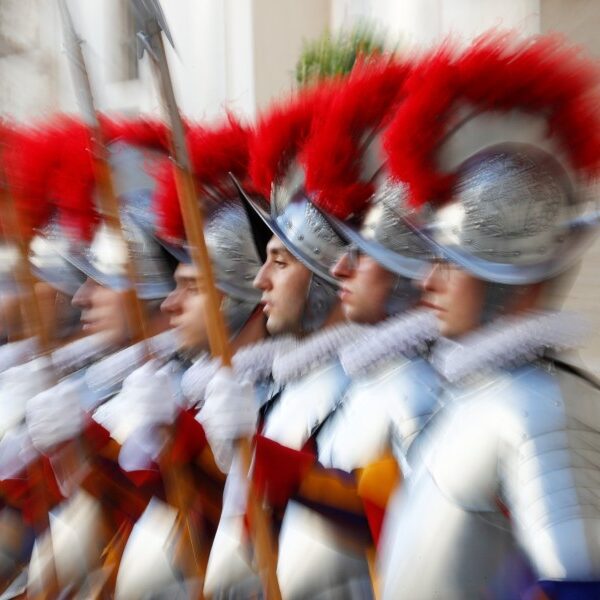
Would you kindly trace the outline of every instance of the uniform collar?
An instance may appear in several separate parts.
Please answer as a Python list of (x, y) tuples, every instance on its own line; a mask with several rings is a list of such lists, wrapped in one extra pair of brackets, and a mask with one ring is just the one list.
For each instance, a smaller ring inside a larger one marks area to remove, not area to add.
[(442, 338), (436, 343), (431, 359), (433, 367), (450, 383), (458, 383), (502, 369), (513, 369), (533, 361), (551, 352), (559, 352), (574, 348), (580, 344), (586, 333), (587, 327), (585, 320), (578, 314), (555, 311), (539, 311), (523, 316), (503, 317), (458, 340)]
[[(115, 386), (120, 385), (127, 376), (137, 368), (142, 365), (146, 357), (144, 342), (140, 342), (107, 356), (87, 369), (85, 377), (87, 386), (92, 390), (101, 394), (108, 390), (113, 390)], [(161, 361), (165, 361), (177, 352), (177, 338), (173, 330), (168, 330), (149, 339), (148, 342), (155, 358)]]
[(343, 368), (350, 377), (364, 375), (380, 368), (385, 364), (398, 358), (411, 357), (424, 353), (429, 343), (438, 337), (437, 319), (432, 312), (422, 309), (416, 309), (391, 317), (376, 325), (364, 328), (360, 336), (342, 348), (339, 354)]
[[(241, 381), (253, 383), (267, 379), (271, 376), (274, 357), (292, 342), (292, 338), (288, 336), (279, 336), (273, 338), (269, 338), (244, 346), (237, 351), (232, 360), (232, 364), (236, 377)], [(190, 406), (195, 406), (203, 402), (207, 385), (220, 367), (220, 362), (211, 358), (209, 354), (203, 354), (185, 373), (182, 380), (182, 388), (183, 394)]]
[(329, 326), (305, 338), (291, 340), (275, 357), (273, 363), (273, 378), (277, 383), (284, 384), (297, 380), (337, 357), (341, 347), (355, 340), (362, 334), (365, 327), (351, 323), (342, 324)]

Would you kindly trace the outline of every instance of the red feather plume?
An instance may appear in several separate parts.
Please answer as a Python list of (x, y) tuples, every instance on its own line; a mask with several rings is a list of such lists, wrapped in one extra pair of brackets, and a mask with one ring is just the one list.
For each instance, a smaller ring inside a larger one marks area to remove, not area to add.
[(406, 85), (407, 98), (398, 111), (386, 134), (385, 145), (392, 176), (409, 184), (409, 203), (418, 207), (429, 201), (442, 202), (450, 197), (455, 179), (454, 174), (441, 172), (436, 165), (437, 150), (452, 127), (460, 101), (472, 104), (477, 111), (505, 111), (516, 109), (533, 113), (541, 113), (547, 118), (549, 135), (554, 136), (569, 158), (572, 167), (584, 177), (596, 177), (600, 170), (600, 123), (598, 115), (599, 96), (594, 88), (600, 79), (593, 64), (556, 36), (540, 36), (525, 42), (516, 42), (512, 34), (501, 35), (494, 32), (483, 36), (459, 56), (447, 44), (417, 64)]
[(20, 234), (27, 240), (33, 236), (36, 229), (42, 227), (49, 218), (52, 208), (47, 192), (47, 187), (54, 159), (52, 150), (44, 131), (34, 128), (18, 128), (14, 126), (3, 126), (0, 134), (1, 138), (3, 170), (8, 190), (12, 197), (21, 229)]
[(84, 239), (90, 238), (98, 221), (98, 213), (96, 209), (94, 198), (95, 183), (93, 162), (90, 150), (90, 134), (88, 126), (80, 121), (63, 116), (54, 119), (48, 126), (47, 135), (49, 135), (56, 154), (56, 158), (49, 187), (49, 192), (58, 209), (61, 225), (72, 233)]
[(332, 80), (301, 91), (286, 101), (275, 103), (258, 121), (250, 146), (250, 160), (249, 173), (254, 189), (269, 200), (273, 183), (284, 175), (291, 162), (297, 157), (310, 134), (314, 117), (320, 111), (325, 110), (339, 84), (339, 80)]
[(140, 118), (135, 119), (113, 118), (102, 116), (100, 118), (101, 130), (106, 143), (112, 143), (118, 141), (122, 141), (126, 143), (153, 149), (168, 151), (170, 140), (170, 131), (167, 125), (162, 121), (156, 119)]
[[(231, 189), (230, 172), (243, 181), (247, 175), (249, 155), (249, 130), (233, 117), (229, 117), (225, 124), (209, 129), (199, 126), (189, 127), (186, 139), (193, 172), (199, 193), (204, 188), (223, 193), (229, 193)], [(158, 175), (158, 184), (154, 200), (159, 219), (161, 234), (168, 239), (180, 240), (184, 238), (184, 227), (177, 194), (173, 165), (169, 161), (162, 166)]]
[(327, 109), (320, 112), (313, 124), (313, 132), (303, 150), (301, 159), (306, 173), (306, 186), (313, 200), (320, 208), (341, 218), (362, 212), (375, 190), (375, 182), (361, 180), (361, 167), (364, 157), (364, 137), (378, 134), (385, 126), (392, 112), (404, 96), (403, 84), (409, 72), (409, 65), (382, 59), (355, 68), (340, 90), (334, 94)]
[[(81, 121), (66, 117), (58, 117), (48, 124), (46, 134), (51, 140), (51, 144), (56, 158), (49, 187), (53, 199), (57, 206), (62, 225), (84, 239), (90, 238), (99, 219), (94, 196), (96, 186), (92, 156), (90, 152), (90, 131), (87, 125)], [(120, 141), (134, 145), (167, 151), (169, 137), (169, 130), (163, 122), (157, 120), (137, 119), (110, 119), (101, 115), (100, 122), (103, 141), (108, 144)]]

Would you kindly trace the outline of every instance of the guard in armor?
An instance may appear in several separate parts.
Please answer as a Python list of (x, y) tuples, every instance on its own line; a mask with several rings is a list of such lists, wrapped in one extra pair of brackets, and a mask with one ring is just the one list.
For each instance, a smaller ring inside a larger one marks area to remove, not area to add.
[[(204, 219), (204, 234), (211, 259), (234, 354), (233, 368), (236, 375), (255, 385), (258, 391), (267, 390), (273, 352), (278, 340), (265, 339), (264, 317), (259, 306), (260, 292), (251, 285), (261, 265), (246, 212), (242, 205), (229, 172), (243, 180), (247, 177), (249, 129), (231, 119), (222, 125), (211, 129), (198, 127), (190, 130), (188, 137), (195, 178), (200, 192)], [(192, 361), (181, 381), (183, 407), (188, 415), (195, 415), (203, 404), (207, 386), (219, 368), (219, 360), (210, 360), (209, 351), (206, 290), (189, 255), (174, 180), (169, 166), (155, 195), (155, 209), (162, 220), (158, 238), (179, 260), (175, 275), (176, 286), (162, 304), (162, 311), (169, 316), (170, 325), (177, 338), (180, 353)], [(117, 582), (117, 592), (125, 597), (132, 593), (155, 592), (162, 589), (165, 594), (179, 590), (177, 557), (166, 551), (174, 522), (174, 509), (153, 501), (136, 525), (126, 547)], [(225, 413), (194, 421), (198, 438), (207, 438), (216, 463), (225, 471), (229, 466), (234, 451), (229, 432), (232, 417), (227, 410), (237, 411), (235, 417), (239, 426), (253, 433), (257, 413), (263, 394), (257, 393), (249, 406), (238, 402), (233, 406), (223, 406)], [(190, 455), (190, 460), (201, 461), (201, 467), (217, 481), (219, 510), (223, 476), (217, 469), (218, 477), (206, 465), (204, 448), (198, 450), (202, 456)], [(171, 527), (164, 527), (157, 533), (157, 524), (165, 521), (169, 512)], [(204, 531), (203, 538), (210, 548), (213, 532)], [(159, 402), (163, 398), (155, 390), (149, 390)], [(205, 477), (198, 482), (206, 488)], [(216, 525), (219, 518), (218, 513), (213, 516)], [(186, 443), (179, 437), (177, 445)], [(174, 436), (183, 435), (175, 429)], [(209, 490), (197, 490), (202, 495)]]
[[(361, 335), (342, 346), (337, 355), (351, 383), (337, 406), (314, 437), (317, 450), (316, 462), (303, 478), (297, 494), (287, 505), (279, 538), (278, 576), (285, 598), (373, 598), (372, 562), (388, 496), (398, 482), (399, 474), (391, 449), (397, 455), (404, 476), (408, 476), (410, 447), (437, 405), (436, 377), (423, 356), (438, 330), (432, 312), (415, 307), (420, 296), (415, 282), (426, 273), (428, 253), (423, 243), (405, 224), (401, 216), (407, 212), (403, 187), (390, 185), (384, 177), (384, 157), (380, 147), (381, 134), (403, 98), (403, 84), (410, 66), (383, 61), (369, 64), (367, 69), (356, 68), (314, 125), (312, 134), (303, 151), (305, 172), (314, 189), (310, 198), (320, 209), (329, 211), (327, 218), (349, 247), (330, 271), (340, 282), (340, 298), (346, 320), (364, 325)], [(371, 98), (369, 109), (364, 109), (358, 89)], [(333, 155), (341, 157), (334, 164), (323, 159)]]
[[(8, 337), (11, 341), (2, 347), (0, 362), (0, 488), (3, 494), (2, 523), (2, 559), (0, 575), (3, 587), (20, 572), (29, 559), (33, 540), (33, 527), (40, 525), (39, 519), (44, 503), (58, 502), (62, 495), (51, 485), (42, 493), (38, 486), (27, 481), (27, 472), (44, 463), (32, 446), (25, 423), (26, 407), (31, 398), (51, 385), (53, 370), (67, 373), (77, 368), (83, 355), (89, 357), (99, 350), (97, 342), (77, 341), (79, 311), (70, 305), (70, 299), (82, 279), (58, 253), (56, 236), (50, 242), (45, 235), (57, 230), (56, 221), (48, 219), (56, 208), (49, 200), (46, 189), (40, 184), (48, 175), (51, 163), (46, 154), (38, 152), (45, 142), (39, 130), (10, 127), (2, 130), (4, 147), (2, 155), (5, 186), (1, 220), (5, 236), (3, 244), (8, 271), (2, 275), (3, 306), (15, 309), (5, 311)], [(41, 355), (43, 350), (52, 351), (50, 356)], [(31, 264), (27, 264), (27, 248)], [(37, 305), (36, 315), (32, 310)]]
[(423, 303), (435, 311), (443, 337), (434, 346), (431, 361), (445, 384), (438, 411), (417, 441), (413, 473), (391, 503), (381, 545), (382, 598), (519, 598), (536, 592), (548, 598), (590, 598), (598, 595), (600, 575), (600, 510), (597, 477), (600, 461), (600, 389), (585, 374), (563, 362), (558, 353), (577, 344), (581, 325), (571, 316), (556, 310), (556, 293), (564, 291), (570, 273), (598, 225), (598, 214), (585, 215), (584, 181), (598, 176), (600, 130), (594, 103), (588, 104), (599, 79), (585, 59), (553, 38), (539, 37), (522, 42), (492, 35), (478, 40), (460, 55), (445, 47), (423, 61), (408, 84), (408, 96), (385, 135), (392, 174), (408, 185), (410, 204), (416, 207), (428, 201), (431, 213), (408, 221), (438, 258), (422, 283)]
[[(303, 193), (303, 177), (297, 159), (310, 132), (310, 126), (318, 108), (326, 103), (332, 88), (328, 83), (299, 93), (286, 103), (273, 106), (259, 121), (250, 148), (250, 172), (252, 188), (266, 198), (273, 188), (270, 205), (256, 194), (242, 193), (253, 218), (253, 229), (258, 246), (262, 249), (264, 263), (253, 284), (261, 291), (267, 329), (271, 336), (293, 335), (294, 341), (276, 354), (273, 363), (274, 392), (261, 411), (262, 433), (257, 439), (254, 473), (264, 473), (257, 482), (261, 490), (268, 486), (274, 493), (268, 500), (277, 506), (295, 486), (297, 464), (286, 469), (276, 468), (289, 452), (290, 459), (309, 442), (313, 432), (336, 404), (348, 383), (336, 358), (336, 349), (352, 332), (344, 325), (337, 295), (337, 282), (329, 273), (343, 246), (341, 239)], [(224, 510), (209, 560), (205, 588), (207, 594), (232, 594), (242, 598), (261, 589), (260, 583), (252, 568), (251, 557), (245, 542), (244, 521), (247, 474), (235, 460), (230, 469), (224, 501)], [(199, 414), (209, 438), (210, 421), (249, 395), (242, 382), (219, 372), (208, 387), (205, 404)], [(251, 430), (237, 431), (235, 412), (231, 412), (230, 436), (222, 442), (230, 445), (240, 435), (248, 436), (256, 431), (257, 412)], [(267, 482), (276, 473), (289, 479), (273, 484)]]
[[(116, 498), (114, 494), (134, 487), (119, 472), (118, 466), (105, 458), (97, 459), (96, 451), (107, 450), (108, 433), (91, 416), (97, 407), (118, 392), (124, 380), (145, 358), (141, 345), (130, 345), (137, 335), (139, 324), (132, 321), (126, 302), (129, 286), (125, 272), (128, 250), (116, 232), (104, 223), (97, 226), (91, 243), (85, 243), (85, 231), (93, 228), (96, 215), (93, 199), (93, 172), (75, 168), (89, 159), (86, 147), (76, 135), (80, 124), (70, 122), (69, 127), (50, 129), (56, 145), (72, 144), (71, 153), (56, 166), (52, 181), (57, 187), (54, 191), (65, 207), (62, 223), (70, 237), (60, 237), (56, 248), (72, 270), (83, 276), (84, 281), (75, 292), (72, 303), (81, 310), (82, 332), (88, 335), (79, 342), (80, 352), (70, 357), (79, 368), (55, 372), (56, 385), (28, 400), (26, 412), (27, 432), (35, 449), (50, 460), (54, 476), (63, 496), (69, 498), (54, 510), (51, 530), (36, 544), (30, 565), (28, 589), (33, 593), (49, 586), (50, 569), (55, 571), (59, 587), (78, 586), (101, 565), (101, 554), (105, 545), (120, 525), (111, 522), (116, 513), (109, 507)], [(147, 208), (154, 181), (146, 167), (161, 159), (141, 148), (121, 143), (113, 146), (111, 160), (121, 201), (121, 218), (137, 276), (137, 292), (149, 313), (147, 324), (152, 334), (164, 331), (166, 322), (159, 310), (160, 302), (172, 287), (173, 260), (137, 223)], [(173, 338), (164, 334), (152, 338), (148, 343), (157, 357), (169, 357), (176, 349)], [(90, 345), (92, 341), (103, 349), (81, 364), (85, 344)], [(54, 239), (49, 233), (44, 239), (48, 244)], [(64, 191), (68, 189), (78, 191), (71, 196)], [(77, 223), (79, 236), (73, 235)], [(104, 486), (103, 481), (111, 481), (111, 486)]]

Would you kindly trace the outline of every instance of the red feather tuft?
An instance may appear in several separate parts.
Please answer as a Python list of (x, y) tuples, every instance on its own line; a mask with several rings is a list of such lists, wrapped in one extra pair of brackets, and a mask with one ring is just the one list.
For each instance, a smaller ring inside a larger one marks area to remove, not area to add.
[(176, 243), (184, 238), (184, 229), (183, 220), (178, 199), (178, 195), (175, 181), (174, 168), (170, 161), (166, 160), (159, 168), (157, 172), (157, 185), (153, 199), (154, 208), (158, 217), (157, 221), (159, 225), (160, 235), (167, 240)]
[(18, 128), (6, 126), (2, 128), (1, 137), (3, 169), (9, 191), (12, 197), (21, 229), (20, 234), (27, 240), (32, 237), (36, 229), (42, 227), (51, 215), (52, 207), (47, 192), (47, 187), (54, 159), (54, 150), (49, 143), (44, 131), (33, 128)]
[(365, 138), (379, 134), (404, 95), (403, 84), (409, 72), (408, 65), (383, 59), (378, 61), (372, 60), (362, 68), (356, 68), (338, 92), (334, 94), (327, 109), (320, 112), (313, 124), (313, 131), (302, 153), (301, 159), (305, 168), (307, 189), (315, 203), (324, 210), (342, 218), (362, 212), (375, 190), (375, 182), (361, 179), (361, 168), (364, 161)]
[(230, 116), (225, 124), (213, 129), (207, 129), (199, 127), (191, 128), (186, 136), (191, 159), (193, 172), (198, 181), (199, 185), (219, 188), (224, 182), (227, 188), (230, 188), (228, 173), (231, 172), (240, 179), (244, 179), (247, 174), (249, 158), (249, 131), (247, 127), (243, 126), (234, 118)]
[(169, 149), (170, 131), (167, 125), (162, 121), (155, 119), (148, 119), (144, 118), (134, 119), (115, 119), (101, 116), (100, 121), (102, 133), (104, 137), (105, 142), (109, 144), (118, 141), (122, 141), (134, 145), (166, 151)]
[(90, 238), (98, 221), (98, 214), (94, 201), (95, 180), (93, 163), (90, 151), (90, 133), (87, 125), (79, 121), (65, 117), (59, 117), (49, 124), (48, 134), (51, 138), (57, 157), (49, 187), (49, 192), (57, 206), (61, 224), (76, 235), (84, 239)]
[[(49, 192), (57, 206), (62, 225), (83, 239), (90, 239), (99, 219), (95, 196), (96, 184), (92, 156), (90, 152), (90, 131), (87, 125), (80, 121), (66, 117), (59, 117), (47, 125), (46, 135), (51, 141), (52, 150), (55, 156), (52, 174), (49, 184)], [(141, 119), (110, 119), (101, 115), (100, 120), (104, 142), (108, 144), (120, 141), (134, 145), (166, 150), (170, 133), (164, 122)]]
[(598, 96), (594, 88), (598, 82), (598, 73), (591, 62), (581, 57), (578, 51), (565, 45), (559, 37), (541, 36), (525, 42), (516, 42), (512, 35), (493, 33), (478, 38), (462, 55), (457, 55), (446, 45), (417, 65), (407, 84), (408, 99), (402, 105), (387, 131), (385, 145), (392, 175), (409, 185), (409, 202), (416, 208), (429, 201), (442, 202), (449, 198), (455, 180), (453, 174), (440, 172), (436, 162), (437, 150), (452, 127), (459, 101), (470, 103), (479, 111), (507, 111), (515, 109), (546, 115), (550, 133), (563, 148), (573, 168), (583, 176), (596, 177), (600, 171), (600, 123), (598, 115)]
[(318, 112), (324, 110), (331, 99), (333, 93), (339, 84), (335, 79), (301, 91), (290, 99), (274, 104), (265, 115), (260, 118), (250, 145), (250, 177), (255, 190), (269, 200), (273, 183), (280, 179), (301, 150), (311, 131), (313, 119)]
[[(233, 117), (229, 117), (226, 123), (215, 128), (209, 129), (197, 126), (189, 128), (187, 135), (187, 144), (193, 171), (199, 192), (207, 189), (228, 194), (231, 189), (230, 172), (242, 181), (247, 177), (248, 161), (249, 130)], [(169, 161), (161, 167), (157, 176), (158, 184), (154, 200), (159, 219), (161, 234), (168, 239), (180, 240), (184, 238), (184, 229), (175, 182), (174, 168)]]

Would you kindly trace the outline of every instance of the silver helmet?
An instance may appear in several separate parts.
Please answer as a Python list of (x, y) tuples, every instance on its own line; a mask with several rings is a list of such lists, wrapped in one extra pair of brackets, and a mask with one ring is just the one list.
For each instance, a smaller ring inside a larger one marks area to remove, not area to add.
[(253, 286), (253, 282), (261, 266), (261, 261), (254, 243), (247, 215), (239, 200), (234, 199), (220, 201), (205, 217), (204, 235), (215, 273), (218, 288), (227, 295), (242, 301), (259, 304), (261, 293)]
[(235, 335), (247, 321), (260, 302), (261, 294), (252, 284), (261, 266), (261, 261), (253, 239), (247, 215), (239, 200), (235, 199), (217, 201), (214, 207), (207, 211), (205, 218), (204, 235), (214, 271), (217, 288), (226, 295), (221, 307), (225, 315), (230, 332)]
[(377, 189), (365, 214), (359, 222), (344, 221), (332, 215), (324, 214), (338, 234), (349, 244), (349, 248), (355, 248), (371, 257), (387, 270), (396, 275), (395, 282), (387, 300), (386, 309), (388, 315), (397, 314), (414, 305), (421, 293), (413, 281), (422, 279), (428, 270), (431, 253), (427, 245), (407, 224), (405, 219), (413, 213), (405, 205), (406, 187), (402, 184), (386, 179)]
[(457, 264), (477, 277), (491, 282), (508, 285), (523, 285), (551, 279), (571, 267), (577, 260), (597, 229), (599, 215), (581, 216), (582, 204), (578, 199), (567, 174), (560, 164), (551, 154), (531, 144), (517, 143), (504, 143), (491, 146), (474, 154), (459, 167), (454, 196), (450, 202), (436, 211), (429, 225), (420, 234), (441, 257)]
[[(304, 173), (298, 165), (289, 169), (286, 176), (272, 188), (270, 209), (265, 202), (246, 193), (240, 184), (234, 179), (242, 198), (260, 219), (260, 223), (254, 220), (253, 227), (255, 239), (259, 238), (264, 245), (270, 235), (277, 236), (293, 256), (299, 260), (312, 274), (301, 324), (304, 331), (313, 331), (319, 328), (327, 318), (337, 299), (337, 290), (339, 283), (329, 272), (344, 251), (345, 243), (321, 212), (311, 202), (304, 188)], [(265, 234), (265, 226), (269, 233)]]
[(63, 257), (70, 251), (71, 238), (61, 227), (56, 218), (52, 218), (45, 227), (34, 236), (29, 245), (29, 260), (32, 272), (36, 277), (48, 283), (59, 291), (69, 296), (73, 296), (77, 290), (85, 282), (85, 276), (67, 260)]
[[(236, 196), (234, 185), (221, 184), (218, 189), (209, 189), (204, 185), (202, 204), (204, 227), (204, 236), (214, 273), (216, 287), (225, 295), (221, 308), (224, 312), (230, 332), (235, 335), (246, 322), (259, 303), (262, 294), (252, 285), (262, 263), (252, 233), (247, 213), (242, 204)], [(178, 263), (188, 264), (192, 262), (186, 240), (160, 234), (152, 224), (142, 225)]]
[(135, 286), (139, 297), (146, 300), (156, 300), (166, 297), (173, 287), (173, 262), (152, 233), (156, 229), (155, 214), (152, 208), (152, 193), (156, 184), (146, 165), (155, 158), (157, 154), (119, 142), (111, 147), (110, 162), (113, 170), (115, 187), (120, 201), (120, 216), (123, 229), (123, 237), (113, 228), (105, 223), (100, 225), (90, 244), (73, 244), (62, 254), (70, 263), (86, 275), (102, 285), (118, 290), (127, 290), (130, 286), (126, 263), (131, 260), (136, 279)]
[(363, 218), (357, 223), (342, 220), (332, 215), (324, 214), (340, 236), (374, 259), (386, 269), (408, 279), (420, 279), (427, 270), (431, 253), (428, 247), (423, 241), (408, 225), (406, 219), (414, 213), (406, 205), (406, 188), (403, 184), (387, 179), (377, 189)]

